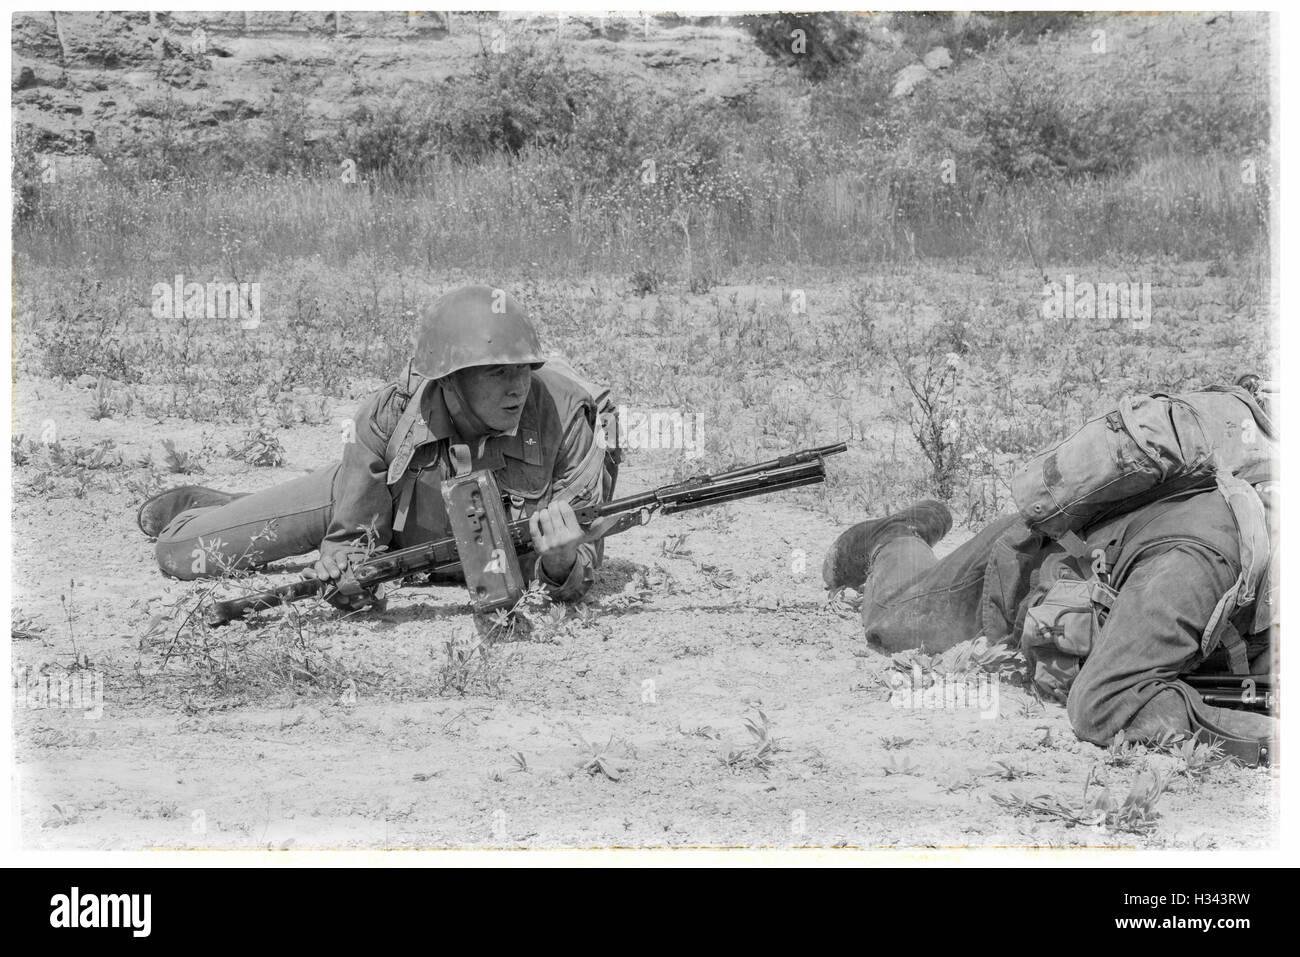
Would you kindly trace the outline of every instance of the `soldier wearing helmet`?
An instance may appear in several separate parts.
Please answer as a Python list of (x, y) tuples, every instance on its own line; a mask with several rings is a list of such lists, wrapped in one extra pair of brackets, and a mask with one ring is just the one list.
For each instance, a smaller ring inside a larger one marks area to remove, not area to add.
[[(165, 574), (192, 580), (319, 550), (319, 560), (303, 574), (336, 581), (371, 548), (400, 548), (451, 536), (439, 488), (444, 478), (489, 468), (510, 502), (511, 518), (529, 516), (534, 552), (522, 563), (525, 574), (543, 583), (555, 599), (574, 600), (591, 587), (602, 555), (602, 543), (585, 543), (573, 507), (607, 500), (613, 490), (616, 464), (596, 435), (599, 395), (560, 360), (544, 358), (536, 332), (522, 307), (503, 291), (483, 285), (454, 289), (423, 310), (414, 357), (399, 378), (372, 395), (357, 412), (340, 463), (260, 493), (237, 495), (191, 486), (168, 490), (143, 503), (138, 518), (142, 531), (157, 538), (157, 559)], [(342, 607), (363, 607), (371, 596), (336, 594), (330, 599)]]

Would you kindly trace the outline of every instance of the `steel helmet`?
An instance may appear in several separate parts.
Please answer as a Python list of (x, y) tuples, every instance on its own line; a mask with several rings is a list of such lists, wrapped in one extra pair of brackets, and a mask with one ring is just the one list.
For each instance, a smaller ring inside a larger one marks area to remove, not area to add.
[(414, 372), (431, 379), (439, 379), (461, 369), (478, 366), (528, 364), (539, 368), (544, 361), (538, 336), (524, 309), (503, 290), (483, 285), (475, 285), (452, 290), (433, 303), (422, 308), (420, 326), (412, 362)]

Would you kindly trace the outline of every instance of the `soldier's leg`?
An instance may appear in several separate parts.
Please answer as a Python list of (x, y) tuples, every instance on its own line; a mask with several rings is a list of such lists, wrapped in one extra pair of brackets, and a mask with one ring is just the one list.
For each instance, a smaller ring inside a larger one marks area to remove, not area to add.
[(1217, 602), (1235, 579), (1235, 570), (1220, 557), (1204, 549), (1184, 546), (1139, 560), (1122, 585), (1110, 613), (1069, 692), (1066, 709), (1078, 737), (1105, 746), (1122, 730), (1128, 740), (1150, 741), (1169, 731), (1193, 733), (1203, 729), (1219, 736), (1265, 739), (1274, 733), (1275, 721), (1265, 715), (1206, 706), (1194, 690), (1177, 679), (1201, 661), (1200, 636)]
[(167, 575), (186, 580), (218, 576), (226, 569), (244, 569), (313, 551), (318, 548), (326, 533), (332, 514), (334, 477), (338, 466), (331, 466), (271, 488), (238, 498), (219, 507), (197, 508), (180, 513), (159, 533), (156, 550), (159, 566)]
[(914, 648), (933, 653), (941, 652), (962, 641), (979, 636), (983, 629), (981, 605), (986, 570), (994, 544), (1012, 528), (1022, 524), (1015, 515), (999, 518), (941, 560), (936, 558), (930, 546), (913, 534), (884, 543), (873, 559), (863, 595), (862, 615), (868, 643), (889, 653)]

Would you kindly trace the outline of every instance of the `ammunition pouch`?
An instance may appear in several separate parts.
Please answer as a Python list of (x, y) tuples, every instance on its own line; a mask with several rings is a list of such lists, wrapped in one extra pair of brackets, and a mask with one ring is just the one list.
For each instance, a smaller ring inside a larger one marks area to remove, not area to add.
[(1084, 660), (1091, 651), (1095, 640), (1117, 595), (1113, 588), (1096, 578), (1081, 580), (1062, 577), (1051, 583), (1038, 602), (1027, 610), (1021, 634), (1021, 649), (1027, 661), (1033, 684), (1044, 697), (1064, 703)]

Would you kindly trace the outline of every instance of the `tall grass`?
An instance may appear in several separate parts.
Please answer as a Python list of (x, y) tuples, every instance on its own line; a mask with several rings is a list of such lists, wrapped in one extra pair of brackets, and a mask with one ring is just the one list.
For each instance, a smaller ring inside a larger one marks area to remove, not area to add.
[(1074, 181), (1017, 181), (975, 196), (954, 185), (904, 193), (884, 177), (837, 172), (803, 182), (781, 170), (767, 169), (754, 179), (735, 169), (719, 175), (726, 188), (664, 195), (640, 184), (638, 168), (618, 191), (557, 185), (564, 158), (542, 151), (514, 158), (495, 156), (470, 166), (447, 163), (413, 181), (395, 182), (379, 177), (350, 186), (333, 177), (238, 175), (218, 181), (122, 182), (100, 179), (60, 183), (18, 231), (19, 262), (64, 267), (94, 266), (103, 275), (214, 271), (227, 276), (263, 276), (301, 258), (342, 266), (359, 257), (437, 273), (463, 269), (509, 277), (532, 265), (573, 277), (596, 273), (626, 275), (649, 268), (677, 281), (763, 264), (841, 265), (935, 257), (1031, 260), (1030, 248), (1045, 261), (1100, 261), (1156, 256), (1202, 259), (1248, 252), (1268, 243), (1267, 171), (1243, 184), (1239, 158), (1228, 156), (1166, 156), (1147, 160), (1128, 173)]

